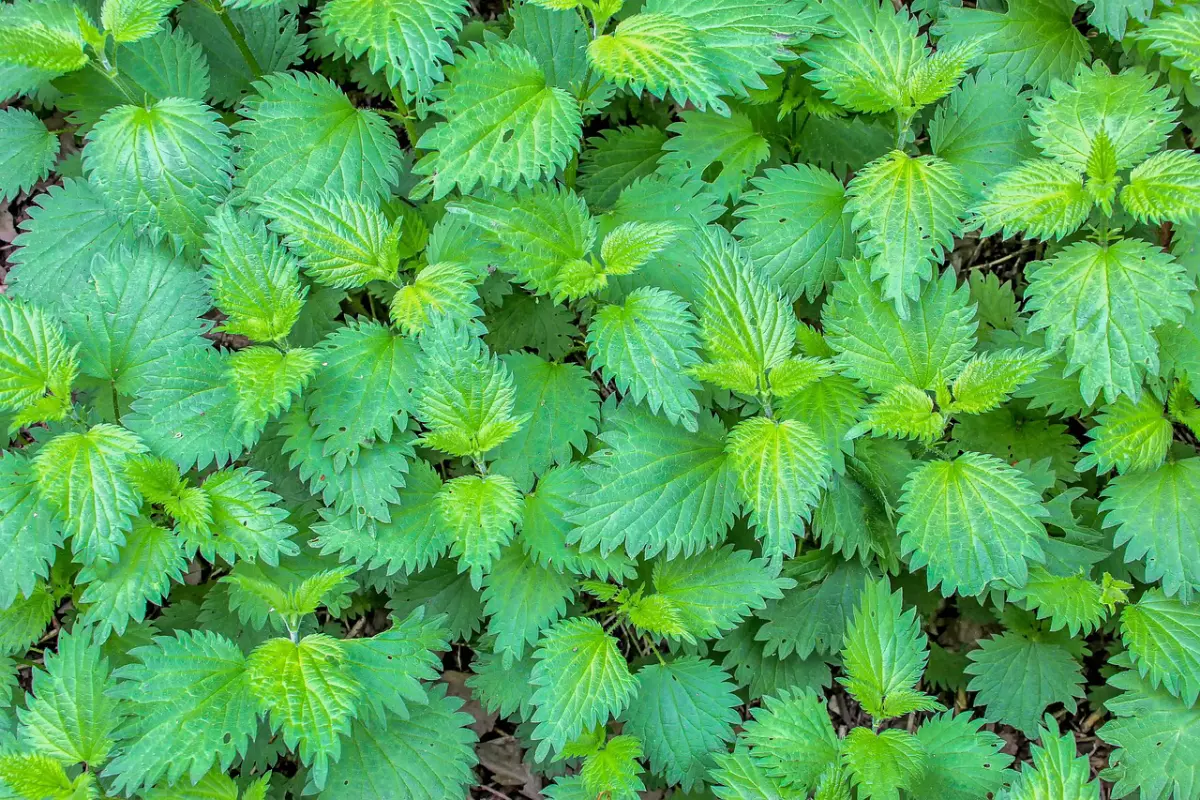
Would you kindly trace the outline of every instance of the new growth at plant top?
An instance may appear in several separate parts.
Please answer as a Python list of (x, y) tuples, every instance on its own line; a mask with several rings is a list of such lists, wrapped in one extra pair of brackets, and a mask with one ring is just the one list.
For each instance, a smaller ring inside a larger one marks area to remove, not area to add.
[(604, 800), (1200, 800), (1200, 302), (1199, 7), (1186, 0), (910, 0), (124, 0), (2, 0), (0, 13), (0, 429), (0, 799), (453, 800), (464, 797)]

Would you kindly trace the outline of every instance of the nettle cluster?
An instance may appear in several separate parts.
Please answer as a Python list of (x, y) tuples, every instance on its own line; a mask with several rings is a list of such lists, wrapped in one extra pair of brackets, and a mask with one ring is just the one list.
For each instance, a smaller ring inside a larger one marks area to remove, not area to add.
[[(470, 7), (466, 0), (6, 0), (0, 8), (0, 190), (19, 222), (0, 299), (0, 408), (9, 446), (0, 454), (0, 796), (14, 798), (457, 798), (497, 776), (476, 765), (477, 730), (518, 741), (533, 785), (554, 800), (634, 800), (646, 788), (681, 798), (867, 800), (1200, 799), (1200, 477), (1199, 158), (1186, 130), (1200, 100), (1200, 12), (1192, 5), (1136, 0), (882, 3), (871, 0), (550, 0)], [(469, 670), (465, 691), (439, 679), (445, 663)], [(464, 692), (495, 717), (463, 713)]]

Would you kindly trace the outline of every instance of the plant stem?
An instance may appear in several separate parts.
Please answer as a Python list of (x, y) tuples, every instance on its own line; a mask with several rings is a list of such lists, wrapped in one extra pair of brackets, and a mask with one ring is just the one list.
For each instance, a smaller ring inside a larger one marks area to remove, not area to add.
[(114, 381), (111, 385), (111, 397), (114, 415), (115, 419), (114, 420), (117, 424), (121, 424), (121, 412), (119, 404), (119, 394)]
[(392, 87), (391, 92), (392, 98), (404, 127), (411, 148), (415, 148), (418, 137), (412, 117), (411, 111), (396, 87)]
[(219, 17), (222, 23), (236, 45), (252, 74), (252, 78), (256, 80), (262, 77), (263, 72), (244, 35), (228, 15), (223, 7), (214, 6), (214, 11)]
[(137, 99), (126, 84), (115, 71), (111, 72), (102, 66), (92, 61), (88, 65), (106, 79), (114, 86), (131, 105), (141, 105), (142, 101)]

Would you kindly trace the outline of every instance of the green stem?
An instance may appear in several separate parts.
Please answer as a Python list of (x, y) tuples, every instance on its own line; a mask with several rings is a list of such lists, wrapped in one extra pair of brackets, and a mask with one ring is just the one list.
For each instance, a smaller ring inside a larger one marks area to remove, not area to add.
[(121, 424), (121, 412), (119, 402), (119, 394), (115, 382), (110, 384), (111, 388), (111, 397), (115, 421), (117, 424)]
[(578, 150), (573, 156), (571, 160), (564, 170), (564, 182), (567, 188), (573, 190), (575, 189), (579, 157)]
[(413, 122), (411, 111), (396, 87), (392, 87), (391, 92), (393, 101), (396, 107), (408, 138), (410, 147), (415, 148), (419, 137)]
[(125, 82), (120, 77), (115, 71), (111, 72), (93, 61), (89, 61), (89, 66), (106, 79), (114, 86), (131, 105), (142, 105), (142, 100), (137, 99)]
[(262, 76), (263, 72), (244, 35), (228, 15), (223, 7), (216, 5), (214, 9), (222, 23), (234, 42), (251, 71), (253, 80), (257, 80)]

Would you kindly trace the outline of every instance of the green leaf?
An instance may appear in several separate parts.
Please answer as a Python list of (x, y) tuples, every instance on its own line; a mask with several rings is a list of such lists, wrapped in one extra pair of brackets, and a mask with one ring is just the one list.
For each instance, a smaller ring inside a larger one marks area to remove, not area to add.
[(142, 439), (156, 455), (168, 458), (184, 469), (194, 466), (202, 470), (211, 463), (226, 464), (254, 443), (256, 436), (235, 421), (237, 398), (228, 377), (229, 354), (212, 348), (188, 348), (174, 352), (146, 376), (131, 411), (122, 415), (122, 422)]
[(1029, 160), (1000, 176), (993, 185), (985, 189), (983, 200), (974, 210), (986, 236), (1000, 231), (1006, 239), (1020, 233), (1031, 237), (1061, 239), (1077, 230), (1086, 220), (1094, 203), (1084, 187), (1082, 174), (1074, 168), (1045, 159)]
[[(1056, 737), (1049, 728), (1043, 727), (1040, 732), (1041, 745), (1031, 747), (1032, 767), (1025, 765), (1004, 797), (1008, 800), (1037, 800), (1044, 797), (1078, 798), (1082, 800), (1099, 800), (1100, 788), (1098, 783), (1090, 780), (1091, 766), (1087, 756), (1077, 754), (1077, 746), (1074, 735), (1070, 732)], [(1053, 727), (1058, 726), (1051, 716), (1044, 723)]]
[(289, 539), (297, 530), (285, 521), (289, 513), (276, 504), (281, 498), (269, 490), (270, 483), (261, 479), (262, 473), (242, 467), (219, 471), (208, 476), (200, 488), (209, 498), (212, 524), (187, 533), (186, 540), (190, 546), (199, 548), (199, 553), (211, 562), (217, 556), (230, 565), (239, 560), (255, 561), (260, 558), (268, 564), (277, 564), (280, 555), (296, 555), (299, 547)]
[(330, 766), (326, 788), (319, 796), (331, 800), (372, 800), (381, 796), (413, 798), (411, 800), (437, 800), (462, 794), (475, 779), (472, 768), (476, 761), (473, 746), (477, 737), (470, 728), (471, 716), (460, 711), (462, 699), (447, 695), (445, 684), (433, 684), (428, 705), (414, 706), (408, 719), (391, 719), (385, 729), (374, 723), (358, 720), (352, 723), (340, 760)]
[(386, 71), (388, 83), (400, 89), (406, 102), (427, 97), (435, 84), (443, 79), (442, 64), (454, 60), (450, 42), (461, 31), (463, 15), (468, 11), (465, 0), (333, 0), (321, 8), (319, 16), (326, 30), (340, 46), (356, 59), (366, 53), (371, 72)]
[(802, 796), (817, 785), (819, 776), (838, 761), (840, 744), (832, 725), (824, 697), (810, 690), (783, 691), (776, 697), (764, 697), (762, 706), (751, 710), (752, 719), (745, 724), (741, 738), (750, 747), (751, 760), (769, 776), (776, 778)]
[(734, 213), (741, 218), (734, 230), (755, 265), (790, 297), (804, 296), (812, 298), (839, 276), (838, 260), (853, 255), (854, 241), (850, 227), (850, 217), (846, 212), (847, 197), (842, 182), (829, 172), (807, 165), (787, 165), (781, 168), (767, 170), (764, 176), (750, 180), (754, 189), (743, 196), (743, 203)]
[(494, 651), (502, 655), (504, 663), (522, 659), (527, 645), (535, 645), (542, 631), (566, 614), (568, 602), (574, 599), (574, 576), (549, 569), (537, 563), (515, 543), (507, 546), (488, 574), (483, 591), (485, 610), (489, 617), (488, 633), (496, 637)]
[(1142, 223), (1158, 224), (1165, 221), (1192, 221), (1200, 204), (1200, 155), (1185, 150), (1167, 150), (1151, 156), (1131, 171), (1128, 184), (1121, 190), (1120, 199), (1122, 207)]
[(1005, 744), (1003, 739), (990, 731), (980, 731), (983, 721), (971, 718), (969, 713), (952, 714), (948, 712), (931, 718), (920, 725), (916, 732), (917, 739), (926, 754), (924, 773), (910, 786), (914, 796), (938, 798), (942, 800), (975, 800), (991, 792), (994, 796), (1009, 779), (1007, 769), (1013, 758), (1000, 750)]
[(318, 367), (319, 356), (313, 350), (298, 348), (282, 351), (272, 347), (256, 346), (234, 352), (230, 359), (231, 384), (239, 396), (235, 416), (239, 423), (256, 430), (261, 430), (267, 422), (290, 408), (294, 399), (299, 396)]
[(516, 292), (504, 298), (502, 307), (491, 307), (483, 321), (488, 330), (483, 339), (493, 351), (502, 354), (524, 349), (533, 350), (547, 360), (560, 361), (574, 349), (572, 338), (579, 334), (574, 322), (574, 314), (565, 306), (555, 303), (547, 296), (534, 297), (524, 292)]
[(813, 69), (806, 77), (827, 98), (850, 110), (872, 113), (897, 112), (907, 119), (917, 107), (911, 96), (916, 70), (926, 57), (926, 49), (916, 21), (906, 10), (898, 11), (875, 0), (840, 2), (834, 1), (820, 4), (832, 13), (828, 22), (833, 28), (830, 34), (815, 37), (803, 59)]
[(235, 186), (239, 194), (254, 201), (291, 192), (315, 194), (324, 190), (341, 196), (381, 197), (389, 194), (397, 178), (402, 149), (383, 117), (373, 111), (357, 109), (333, 82), (316, 74), (292, 72), (269, 75), (253, 85), (256, 93), (247, 99), (239, 112), (245, 119), (234, 126), (239, 140)]
[(476, 459), (502, 444), (528, 423), (528, 417), (515, 414), (516, 392), (512, 373), (486, 346), (466, 328), (442, 319), (421, 334), (418, 362), (422, 377), (416, 396), (416, 414), (429, 431), (420, 440), (423, 444), (457, 456), (469, 456)]
[(1110, 758), (1111, 770), (1105, 776), (1114, 781), (1113, 793), (1127, 795), (1134, 791), (1157, 797), (1194, 797), (1200, 780), (1197, 757), (1200, 746), (1195, 734), (1200, 720), (1200, 708), (1188, 706), (1162, 688), (1154, 689), (1133, 670), (1124, 670), (1109, 680), (1109, 686), (1124, 691), (1118, 697), (1107, 700), (1106, 707), (1116, 717), (1099, 730), (1102, 739), (1116, 748)]
[(0, 755), (0, 777), (6, 788), (16, 792), (15, 797), (22, 798), (30, 797), (45, 798), (71, 798), (73, 784), (66, 774), (62, 764), (46, 755), (38, 753), (19, 754), (15, 753)]
[(592, 208), (607, 209), (612, 207), (623, 190), (639, 179), (655, 173), (667, 136), (665, 132), (652, 125), (637, 125), (602, 130), (598, 136), (590, 138), (580, 155), (578, 185), (581, 195)]
[(1029, 609), (1036, 607), (1038, 619), (1050, 619), (1050, 630), (1055, 631), (1066, 627), (1073, 636), (1081, 630), (1088, 634), (1103, 622), (1114, 604), (1113, 593), (1122, 598), (1125, 590), (1117, 587), (1106, 572), (1103, 584), (1090, 580), (1086, 574), (1062, 575), (1055, 574), (1042, 567), (1032, 566), (1025, 586), (1008, 590), (1009, 600)]
[(1103, 407), (1095, 418), (1096, 426), (1087, 432), (1091, 441), (1084, 444), (1080, 451), (1087, 454), (1075, 467), (1082, 472), (1094, 467), (1100, 475), (1115, 469), (1120, 473), (1153, 470), (1162, 464), (1168, 452), (1174, 433), (1171, 423), (1166, 417), (1162, 404), (1146, 391), (1136, 402), (1125, 396), (1119, 396), (1115, 402)]
[(532, 721), (538, 724), (532, 736), (538, 742), (535, 757), (540, 759), (552, 750), (557, 753), (586, 730), (602, 724), (625, 709), (636, 691), (636, 683), (614, 638), (605, 633), (599, 623), (592, 619), (576, 618), (559, 622), (544, 633), (534, 656), (536, 662), (530, 681), (537, 688), (532, 699), (535, 710)]
[(115, 42), (122, 43), (135, 42), (150, 36), (157, 32), (168, 14), (179, 4), (182, 0), (104, 0), (101, 9), (100, 20), (105, 32), (112, 36)]
[(451, 540), (451, 555), (459, 558), (458, 569), (460, 573), (469, 571), (472, 587), (479, 590), (484, 572), (490, 572), (503, 547), (511, 540), (514, 534), (514, 526), (521, 518), (521, 494), (511, 479), (502, 475), (465, 475), (446, 482), (439, 491), (437, 502), (442, 524)]
[(1018, 81), (1008, 74), (983, 71), (967, 76), (946, 102), (938, 106), (928, 127), (932, 152), (959, 170), (963, 186), (971, 200), (977, 200), (1000, 175), (1037, 154), (1028, 127), (1028, 115), (1032, 102), (1032, 94), (1018, 90)]
[(883, 580), (867, 585), (848, 627), (842, 657), (846, 677), (838, 679), (876, 722), (918, 711), (941, 710), (941, 705), (932, 697), (916, 690), (928, 658), (928, 644), (915, 609), (904, 609), (901, 592), (892, 592), (888, 581)]
[(138, 509), (138, 493), (123, 473), (123, 466), (131, 456), (145, 452), (146, 448), (135, 435), (115, 425), (101, 423), (82, 433), (63, 433), (48, 442), (34, 457), (33, 464), (42, 496), (60, 513), (65, 534), (72, 537), (72, 548), (81, 562), (90, 564), (98, 560), (111, 561), (116, 559)]
[(75, 581), (86, 585), (78, 601), (85, 609), (79, 620), (82, 625), (96, 625), (95, 641), (101, 642), (111, 634), (123, 635), (130, 621), (141, 623), (145, 617), (148, 604), (162, 605), (173, 581), (181, 583), (188, 564), (180, 545), (171, 532), (139, 518), (133, 526), (113, 563), (96, 562), (81, 570)]
[(1056, 637), (1044, 635), (1029, 637), (1017, 632), (1010, 632), (979, 641), (980, 648), (967, 653), (971, 662), (965, 670), (972, 677), (968, 689), (976, 693), (975, 704), (985, 706), (984, 719), (1013, 726), (1031, 738), (1037, 733), (1041, 717), (1047, 706), (1061, 701), (1070, 713), (1075, 710), (1078, 700), (1084, 698), (1082, 666), (1073, 654), (1083, 648), (1060, 635)]
[(32, 679), (33, 697), (28, 699), (26, 707), (18, 711), (21, 738), (40, 752), (67, 764), (98, 765), (104, 763), (114, 750), (122, 715), (119, 703), (108, 694), (114, 686), (108, 663), (100, 649), (93, 644), (88, 629), (82, 627), (72, 633), (60, 632), (56, 652), (47, 651), (43, 668), (34, 668)]
[(576, 526), (568, 538), (586, 551), (598, 548), (604, 556), (620, 548), (633, 557), (644, 552), (648, 558), (664, 550), (670, 556), (697, 553), (722, 539), (738, 508), (736, 477), (730, 468), (724, 448), (725, 428), (709, 413), (700, 414), (698, 432), (692, 433), (627, 401), (605, 416), (599, 437), (602, 445), (584, 471), (590, 485), (580, 500), (583, 506), (571, 517)]
[(934, 156), (911, 157), (898, 150), (871, 163), (856, 175), (847, 188), (847, 205), (863, 256), (871, 261), (871, 280), (883, 280), (883, 297), (894, 302), (901, 318), (908, 318), (908, 300), (917, 300), (922, 296), (921, 284), (934, 276), (933, 267), (953, 245), (953, 238), (963, 233), (960, 218), (966, 210), (967, 196), (956, 169), (947, 162)]
[(902, 439), (909, 438), (930, 444), (942, 436), (947, 423), (946, 417), (942, 413), (933, 411), (933, 401), (927, 392), (902, 382), (890, 388), (865, 410), (862, 421), (846, 434), (848, 438), (855, 438), (869, 430), (875, 435)]
[[(338, 550), (343, 561), (352, 560), (359, 568), (384, 570), (388, 576), (399, 571), (406, 575), (426, 568), (438, 560), (450, 546), (450, 533), (441, 523), (438, 497), (443, 484), (435, 470), (425, 461), (417, 459), (412, 461), (404, 481), (404, 492), (398, 496), (396, 504), (387, 507), (388, 520), (377, 521), (363, 530), (351, 514), (334, 512), (322, 514), (326, 521), (313, 527), (316, 538), (313, 543), (321, 549), (322, 555)], [(365, 449), (359, 459), (370, 458)]]
[(74, 3), (63, 0), (22, 0), (0, 7), (0, 63), (21, 65), (39, 70), (51, 77), (80, 69), (89, 62)]
[(206, 220), (229, 190), (232, 171), (230, 142), (226, 128), (215, 112), (201, 102), (187, 98), (167, 98), (146, 107), (124, 105), (109, 112), (89, 131), (83, 159), (91, 179), (117, 211), (129, 216), (138, 227), (153, 233), (166, 232), (188, 248), (200, 248)]
[[(1190, 304), (1187, 294), (1190, 281), (1185, 278), (1183, 269), (1168, 253), (1138, 239), (1119, 239), (1106, 245), (1082, 241), (1066, 247), (1049, 260), (1036, 262), (1027, 268), (1026, 309), (1034, 312), (1030, 322), (1030, 330), (1046, 329), (1046, 343), (1051, 350), (1065, 344), (1069, 364), (1068, 373), (1078, 372), (1083, 399), (1090, 404), (1101, 391), (1109, 403), (1122, 394), (1137, 399), (1144, 374), (1158, 374), (1158, 343), (1153, 334), (1153, 328), (1167, 321), (1181, 322)], [(1076, 321), (1087, 320), (1089, 324), (1081, 327)]]
[(54, 617), (57, 605), (55, 597), (44, 583), (38, 581), (29, 595), (17, 598), (8, 608), (0, 611), (0, 652), (6, 656), (27, 652), (41, 637)]
[(269, 713), (272, 731), (282, 732), (285, 744), (292, 749), (299, 745), (299, 754), (304, 764), (312, 769), (312, 781), (319, 786), (324, 784), (330, 762), (338, 760), (341, 751), (340, 737), (348, 733), (360, 687), (350, 675), (345, 663), (344, 644), (323, 634), (312, 634), (297, 642), (281, 638), (272, 639), (257, 648), (246, 661), (247, 679), (262, 709)]
[[(811, 384), (783, 401), (780, 407), (780, 416), (799, 421), (807, 425), (818, 436), (831, 459), (833, 470), (839, 474), (845, 471), (845, 456), (853, 451), (853, 443), (844, 437), (858, 420), (866, 399), (850, 380), (840, 375), (833, 375)], [(891, 306), (885, 306), (890, 313)]]
[(1090, 50), (1087, 40), (1072, 22), (1076, 6), (1071, 0), (1012, 0), (1004, 13), (989, 10), (945, 7), (943, 20), (935, 26), (933, 32), (941, 37), (940, 47), (979, 40), (984, 53), (983, 68), (996, 74), (1008, 74), (1039, 90), (1045, 90), (1053, 79), (1069, 79), (1078, 64), (1088, 57)]
[(843, 644), (845, 630), (862, 593), (873, 576), (861, 562), (834, 559), (824, 552), (807, 554), (807, 565), (816, 564), (819, 568), (813, 580), (790, 592), (778, 603), (762, 611), (760, 615), (766, 622), (754, 637), (765, 643), (764, 652), (784, 659), (793, 654), (806, 659), (814, 654), (829, 655), (837, 652)]
[(59, 151), (59, 140), (35, 115), (25, 109), (7, 108), (0, 112), (0, 155), (0, 176), (0, 201), (15, 200), (18, 194), (29, 189), (38, 181), (46, 177), (56, 161)]
[(669, 420), (693, 431), (697, 430), (699, 406), (695, 393), (700, 387), (687, 371), (700, 362), (694, 351), (699, 347), (698, 328), (686, 304), (676, 294), (652, 287), (643, 287), (630, 293), (623, 304), (605, 305), (595, 315), (587, 330), (588, 356), (604, 383), (614, 382), (618, 389), (635, 403), (646, 403), (652, 412), (662, 414)]
[(430, 264), (422, 268), (414, 277), (413, 281), (399, 288), (393, 296), (389, 304), (389, 311), (393, 324), (406, 334), (415, 335), (424, 330), (435, 316), (442, 316), (465, 326), (482, 313), (476, 302), (478, 294), (473, 282), (474, 275), (468, 268), (460, 264), (451, 262)]
[(783, 789), (776, 780), (769, 777), (756, 763), (745, 748), (739, 747), (732, 753), (721, 754), (714, 757), (717, 765), (710, 773), (710, 777), (716, 782), (711, 791), (721, 800), (770, 800), (775, 797), (781, 800), (803, 800), (804, 794)]
[(713, 663), (694, 656), (686, 656), (661, 664), (650, 664), (638, 670), (636, 694), (624, 715), (625, 729), (643, 742), (651, 769), (671, 784), (680, 784), (685, 792), (703, 784), (708, 772), (715, 764), (713, 756), (726, 751), (726, 743), (734, 739), (733, 726), (741, 721), (735, 709), (740, 704), (728, 675)]
[(382, 324), (361, 318), (350, 319), (316, 347), (321, 363), (305, 396), (305, 407), (310, 410), (317, 438), (325, 441), (325, 454), (338, 453), (350, 459), (363, 446), (379, 440), (389, 443), (397, 428), (404, 429), (417, 405), (412, 396), (418, 382), (418, 348), (413, 341), (395, 334)]
[(726, 446), (731, 468), (737, 477), (743, 500), (750, 512), (750, 522), (756, 527), (756, 537), (763, 541), (763, 552), (774, 565), (795, 554), (795, 538), (803, 533), (803, 524), (807, 521), (831, 472), (830, 458), (811, 429), (803, 423), (792, 420), (774, 420), (763, 417), (754, 417), (741, 422), (729, 433)]
[(497, 267), (516, 276), (519, 282), (538, 295), (556, 292), (560, 272), (569, 264), (585, 258), (592, 248), (596, 234), (596, 226), (582, 198), (570, 191), (551, 184), (538, 184), (532, 188), (519, 187), (515, 193), (485, 192), (448, 206), (448, 211), (464, 214), (471, 224), (484, 231), (484, 236), (499, 245)]
[(849, 733), (843, 746), (842, 758), (849, 771), (851, 783), (857, 787), (860, 796), (874, 800), (899, 800), (901, 789), (907, 790), (919, 780), (925, 771), (926, 755), (919, 739), (909, 732), (899, 729), (888, 729), (877, 733), (859, 726)]
[(61, 419), (70, 406), (70, 390), (78, 371), (77, 351), (69, 346), (61, 324), (36, 306), (6, 298), (0, 301), (0, 408), (7, 411), (32, 413), (32, 417), (22, 421), (33, 422), (40, 416), (50, 420)]
[(172, 636), (155, 638), (154, 643), (131, 651), (137, 661), (113, 672), (120, 682), (110, 695), (131, 704), (130, 714), (120, 732), (124, 747), (103, 771), (105, 777), (113, 777), (116, 791), (131, 791), (157, 783), (161, 777), (172, 784), (185, 775), (195, 783), (215, 764), (224, 772), (237, 754), (243, 753), (257, 729), (258, 705), (248, 677), (245, 657), (233, 643), (215, 633), (178, 631)]
[(1019, 471), (992, 456), (966, 452), (954, 460), (928, 462), (914, 469), (905, 485), (897, 530), (902, 536), (902, 552), (909, 557), (910, 568), (926, 567), (929, 588), (940, 585), (943, 594), (979, 595), (994, 581), (1003, 580), (1020, 587), (1028, 575), (1028, 561), (1042, 562), (1046, 533), (1040, 518), (1047, 516), (1038, 494)]
[(610, 797), (614, 800), (633, 800), (640, 797), (639, 792), (644, 790), (645, 786), (638, 776), (642, 770), (637, 760), (642, 757), (642, 744), (635, 736), (621, 735), (612, 738), (599, 750), (585, 758), (579, 777), (583, 787), (589, 794), (594, 794), (598, 797)]
[(581, 131), (579, 105), (571, 95), (561, 89), (549, 86), (542, 68), (528, 51), (501, 42), (486, 47), (472, 46), (456, 64), (452, 81), (437, 93), (431, 112), (455, 123), (439, 122), (421, 136), (416, 146), (432, 152), (421, 158), (413, 168), (417, 174), (428, 175), (435, 200), (457, 187), (464, 195), (480, 184), (509, 191), (519, 182), (532, 184), (560, 169), (578, 149)]
[(661, 555), (654, 565), (652, 579), (656, 593), (668, 599), (678, 613), (683, 628), (694, 637), (702, 639), (714, 638), (738, 625), (752, 611), (764, 608), (766, 599), (780, 599), (783, 590), (792, 587), (793, 581), (772, 574), (765, 559), (755, 558), (747, 551), (726, 546), (682, 558)]
[[(705, 177), (719, 200), (731, 199), (736, 202), (747, 182), (770, 153), (768, 142), (754, 128), (750, 118), (740, 113), (725, 116), (712, 112), (686, 112), (681, 113), (681, 121), (668, 126), (669, 131), (676, 134), (663, 145), (664, 154), (658, 163), (657, 173), (674, 182), (685, 182), (690, 179)], [(719, 166), (720, 172), (711, 176), (713, 166)]]
[(35, 197), (36, 205), (28, 206), (30, 218), (21, 224), (22, 232), (14, 242), (17, 246), (10, 256), (13, 266), (6, 277), (11, 296), (37, 303), (46, 308), (58, 307), (63, 301), (63, 285), (83, 286), (90, 276), (93, 257), (102, 253), (111, 257), (122, 247), (135, 247), (135, 226), (129, 218), (113, 210), (104, 199), (104, 195), (87, 181), (67, 177), (61, 186), (51, 186), (48, 191)]
[(445, 623), (450, 641), (466, 641), (479, 629), (483, 614), (483, 606), (479, 592), (471, 589), (467, 574), (458, 575), (454, 564), (448, 558), (419, 573), (408, 576), (406, 585), (391, 595), (389, 604), (396, 615), (407, 615), (422, 607), (430, 616), (446, 614)]
[(293, 191), (268, 196), (259, 206), (259, 210), (269, 221), (271, 229), (282, 236), (284, 243), (299, 259), (304, 271), (318, 283), (338, 288), (357, 288), (375, 280), (389, 281), (395, 278), (399, 261), (400, 223), (392, 224), (374, 204), (323, 192), (315, 195)]
[(963, 368), (952, 384), (953, 401), (946, 407), (949, 413), (980, 414), (1001, 406), (1014, 391), (1037, 375), (1048, 363), (1048, 354), (1043, 351), (1019, 349), (994, 351), (973, 357)]
[(5, 451), (0, 456), (0, 609), (11, 607), (20, 595), (30, 599), (35, 593), (38, 578), (45, 579), (64, 536), (63, 524), (55, 509), (39, 492), (37, 477), (29, 460), (20, 453)]
[(1037, 98), (1030, 116), (1036, 145), (1048, 156), (1079, 171), (1085, 170), (1098, 138), (1103, 133), (1115, 151), (1116, 169), (1122, 170), (1138, 164), (1164, 144), (1179, 114), (1166, 86), (1156, 87), (1154, 77), (1136, 69), (1128, 69), (1113, 76), (1103, 62), (1096, 61), (1091, 68), (1079, 67), (1070, 83), (1052, 81), (1048, 97)]
[(586, 371), (576, 364), (553, 363), (528, 353), (511, 353), (499, 359), (512, 375), (515, 386), (514, 415), (519, 418), (528, 415), (528, 421), (510, 438), (492, 452), (491, 469), (512, 478), (523, 489), (528, 489), (536, 476), (542, 476), (551, 466), (569, 463), (575, 451), (586, 452), (589, 434), (596, 433), (599, 414), (599, 397)]
[(1147, 46), (1150, 51), (1161, 54), (1172, 64), (1185, 72), (1189, 72), (1194, 76), (1200, 69), (1200, 44), (1197, 40), (1197, 21), (1196, 10), (1182, 6), (1178, 9), (1157, 15), (1155, 19), (1147, 21), (1144, 27), (1130, 33), (1130, 38)]
[(965, 286), (956, 286), (954, 271), (948, 270), (925, 285), (907, 318), (902, 318), (892, 304), (883, 300), (872, 283), (866, 262), (843, 262), (843, 280), (836, 283), (822, 314), (829, 344), (835, 352), (834, 358), (845, 374), (875, 393), (882, 393), (896, 384), (907, 382), (921, 389), (934, 390), (961, 369), (974, 345), (974, 308), (969, 303), (969, 289)]
[(78, 295), (78, 302), (62, 314), (69, 338), (77, 343), (81, 370), (84, 375), (110, 382), (121, 395), (137, 396), (148, 378), (169, 362), (174, 351), (205, 345), (201, 335), (208, 330), (208, 323), (201, 318), (211, 306), (203, 279), (184, 258), (172, 255), (166, 249), (140, 244), (132, 251), (120, 249), (111, 255), (98, 254), (93, 261), (90, 281)]
[(1150, 590), (1137, 603), (1126, 606), (1121, 616), (1122, 641), (1139, 673), (1154, 688), (1161, 686), (1188, 705), (1194, 705), (1200, 692), (1200, 610), (1175, 598), (1167, 598), (1158, 590)]

